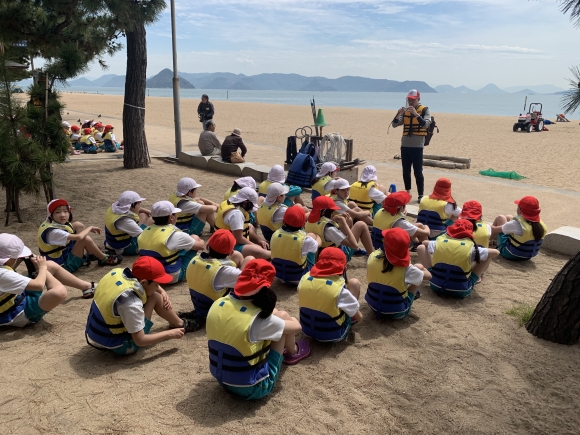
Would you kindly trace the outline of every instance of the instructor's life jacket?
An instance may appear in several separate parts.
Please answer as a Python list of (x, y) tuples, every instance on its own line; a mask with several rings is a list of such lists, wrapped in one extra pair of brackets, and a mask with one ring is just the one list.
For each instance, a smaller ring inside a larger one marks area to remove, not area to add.
[(334, 226), (335, 228), (339, 228), (339, 225), (334, 221), (326, 217), (321, 217), (319, 221), (315, 223), (307, 222), (305, 226), (305, 231), (308, 233), (313, 233), (317, 235), (321, 238), (321, 248), (327, 248), (325, 247), (335, 246), (334, 243), (326, 240), (324, 235), (324, 231), (327, 226)]
[[(18, 295), (11, 293), (4, 293), (0, 292), (0, 326), (8, 325), (24, 310), (26, 303), (25, 290), (22, 293)], [(4, 265), (0, 267), (13, 272), (12, 268)]]
[(249, 336), (251, 325), (262, 310), (247, 300), (240, 300), (230, 294), (215, 301), (208, 313), (206, 325), (209, 353), (210, 371), (220, 384), (238, 387), (245, 387), (252, 386), (269, 377), (269, 369), (267, 357), (270, 347), (270, 341), (260, 341), (252, 344)]
[[(177, 219), (176, 226), (181, 230), (186, 232), (189, 230), (190, 226), (195, 214), (190, 212), (179, 212), (177, 215)], [(193, 202), (198, 203), (195, 199), (188, 196), (183, 197), (179, 197), (175, 192), (170, 196), (169, 200), (173, 205), (174, 207), (179, 208), (177, 204), (181, 201), (189, 201)]]
[(116, 228), (115, 223), (122, 219), (131, 219), (137, 223), (139, 219), (138, 215), (132, 212), (128, 212), (120, 215), (113, 212), (110, 206), (105, 215), (105, 237), (107, 246), (113, 249), (123, 249), (129, 246), (131, 242), (132, 236), (129, 234)]
[(159, 226), (154, 224), (144, 229), (138, 238), (138, 243), (139, 255), (144, 256), (149, 256), (155, 258), (161, 262), (167, 274), (174, 273), (181, 269), (182, 262), (179, 250), (171, 250), (167, 247), (167, 243), (171, 235), (177, 231), (181, 231), (173, 225), (165, 225)]
[(470, 286), (471, 266), (472, 266), (471, 255), (474, 244), (470, 238), (460, 239), (451, 238), (446, 233), (439, 236), (436, 240), (435, 251), (432, 257), (433, 266), (431, 271), (432, 277), (430, 283), (441, 291), (452, 292), (463, 292), (469, 290)]
[[(427, 130), (425, 127), (421, 127), (416, 117), (411, 115), (411, 111), (405, 111), (403, 117), (403, 123), (404, 127), (403, 132), (403, 136), (427, 136)], [(428, 107), (421, 105), (415, 109), (422, 116), (424, 116), (425, 111)]]
[(360, 181), (356, 181), (351, 185), (350, 190), (350, 200), (356, 203), (357, 206), (366, 211), (372, 211), (375, 201), (370, 198), (369, 193), (370, 189), (374, 187), (376, 188), (376, 183), (372, 181), (364, 183)]
[(368, 287), (365, 299), (369, 305), (380, 319), (380, 314), (396, 314), (405, 312), (409, 308), (408, 293), (408, 287), (405, 283), (405, 275), (407, 267), (394, 266), (390, 272), (382, 273), (385, 255), (381, 249), (377, 249), (369, 257), (367, 268), (367, 277)]
[(217, 211), (215, 225), (216, 229), (223, 229), (231, 231), (231, 227), (224, 222), (224, 217), (225, 213), (231, 210), (236, 209), (242, 212), (244, 219), (243, 236), (249, 240), (249, 231), (250, 217), (249, 213), (241, 208), (237, 207), (228, 200), (221, 203)]
[[(509, 240), (506, 249), (514, 256), (524, 259), (530, 259), (537, 255), (543, 242), (544, 238), (537, 241), (534, 239), (532, 227), (530, 223), (520, 216), (515, 216), (514, 219), (518, 221), (522, 227), (523, 231), (522, 237), (514, 234), (509, 234)], [(547, 232), (547, 228), (541, 220), (540, 223), (544, 229), (544, 237)]]
[(57, 229), (62, 230), (72, 234), (76, 233), (70, 222), (68, 222), (64, 225), (53, 222), (43, 222), (40, 227), (38, 233), (38, 245), (40, 254), (48, 259), (56, 262), (57, 264), (62, 265), (71, 251), (75, 244), (75, 242), (69, 239), (65, 246), (52, 245), (48, 244), (47, 237), (50, 230)]
[(120, 347), (131, 337), (123, 323), (119, 314), (115, 313), (114, 306), (116, 301), (125, 291), (129, 290), (136, 294), (144, 305), (148, 299), (144, 289), (136, 278), (125, 276), (131, 273), (125, 274), (128, 269), (119, 268), (115, 268), (101, 279), (96, 288), (93, 300), (88, 317), (85, 332), (88, 344), (95, 343), (104, 348), (111, 349)]
[(197, 316), (206, 317), (210, 308), (214, 301), (226, 295), (230, 289), (224, 288), (218, 291), (214, 287), (214, 281), (217, 274), (224, 266), (229, 266), (236, 267), (236, 265), (232, 260), (224, 259), (223, 260), (210, 258), (207, 253), (199, 253), (190, 263), (186, 272), (186, 277), (189, 288), (191, 300), (194, 306), (194, 311)]
[(380, 209), (375, 215), (373, 219), (373, 226), (372, 230), (371, 235), (372, 242), (375, 249), (382, 249), (383, 245), (383, 238), (382, 231), (392, 228), (395, 223), (401, 219), (407, 220), (400, 210), (394, 215), (393, 215), (384, 209)]
[(431, 230), (440, 231), (444, 231), (446, 228), (447, 215), (445, 212), (446, 201), (436, 199), (432, 199), (428, 196), (423, 196), (419, 205), (419, 212), (417, 218), (417, 222), (427, 225)]
[(298, 283), (307, 270), (307, 257), (302, 255), (302, 248), (307, 235), (304, 230), (299, 230), (291, 233), (280, 228), (273, 234), (270, 242), (271, 254), (271, 260), (276, 270), (276, 277), (286, 282)]

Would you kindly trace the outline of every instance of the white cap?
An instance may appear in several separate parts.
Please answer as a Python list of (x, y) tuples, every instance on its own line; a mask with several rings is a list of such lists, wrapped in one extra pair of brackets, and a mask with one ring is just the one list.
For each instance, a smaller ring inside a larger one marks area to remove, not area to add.
[(256, 182), (254, 178), (250, 176), (245, 176), (247, 177), (242, 177), (235, 180), (239, 187), (241, 188), (245, 187), (249, 187), (255, 189), (257, 188)]
[(319, 171), (316, 175), (316, 177), (321, 177), (329, 174), (337, 170), (338, 169), (335, 163), (331, 162), (325, 162), (321, 167)]
[(254, 205), (253, 211), (256, 211), (258, 207), (257, 208), (258, 200), (258, 196), (257, 192), (253, 189), (249, 187), (244, 187), (238, 191), (231, 197), (230, 197), (229, 201), (234, 204), (241, 203), (247, 200), (251, 201)]
[(349, 182), (345, 179), (341, 178), (336, 178), (338, 179), (333, 179), (328, 182), (324, 185), (324, 190), (328, 191), (329, 192), (333, 190), (344, 189), (350, 188), (350, 186)]
[(181, 212), (181, 209), (174, 207), (172, 203), (168, 201), (159, 201), (152, 206), (151, 213), (152, 217), (160, 217), (169, 216), (173, 214)]
[(14, 235), (6, 233), (2, 233), (4, 234), (0, 234), (0, 265), (5, 264), (8, 260), (12, 259), (16, 259), (33, 255), (30, 249), (24, 245), (24, 242), (18, 237)]
[(197, 183), (194, 179), (186, 177), (181, 179), (180, 179), (177, 185), (177, 192), (176, 192), (178, 196), (185, 196), (190, 190), (201, 187), (202, 185)]
[(142, 198), (139, 194), (133, 191), (124, 191), (119, 197), (118, 202), (117, 200), (118, 205), (124, 206), (125, 205), (129, 205), (137, 202), (141, 202), (146, 200), (146, 198)]
[(285, 182), (286, 177), (284, 169), (281, 165), (274, 165), (271, 169), (268, 174), (267, 180), (272, 182), (283, 183)]
[(90, 122), (90, 120), (86, 119), (88, 120), (84, 120), (83, 124), (86, 124)]
[(367, 165), (363, 170), (361, 176), (361, 182), (377, 181), (377, 177), (376, 168), (371, 165)]
[(289, 186), (278, 183), (273, 183), (268, 186), (267, 193), (264, 203), (268, 206), (273, 205), (278, 197), (278, 196), (286, 194), (289, 192)]
[(238, 128), (234, 128), (232, 132), (232, 134), (237, 136), (241, 136), (241, 130)]
[(62, 126), (69, 128), (70, 126), (69, 122), (65, 121), (62, 121)]

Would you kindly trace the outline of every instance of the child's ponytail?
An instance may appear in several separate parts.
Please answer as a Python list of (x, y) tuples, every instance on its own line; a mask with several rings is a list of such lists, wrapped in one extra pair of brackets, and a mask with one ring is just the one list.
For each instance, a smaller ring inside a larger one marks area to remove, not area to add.
[(277, 301), (277, 297), (275, 292), (268, 287), (262, 287), (262, 289), (255, 295), (251, 298), (253, 304), (257, 307), (261, 309), (261, 312), (257, 315), (263, 319), (268, 318), (272, 313), (275, 307)]
[(544, 236), (545, 235), (545, 231), (543, 227), (539, 222), (535, 222), (527, 221), (531, 226), (533, 235), (536, 242), (540, 241)]
[(392, 263), (391, 264), (384, 253), (383, 264), (383, 268), (382, 273), (387, 273), (392, 271), (394, 267), (394, 266)]

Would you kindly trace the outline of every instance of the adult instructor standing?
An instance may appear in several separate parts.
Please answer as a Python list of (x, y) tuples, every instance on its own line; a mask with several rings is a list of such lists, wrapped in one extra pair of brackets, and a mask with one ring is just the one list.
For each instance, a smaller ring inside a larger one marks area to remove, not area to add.
[(214, 115), (214, 108), (213, 103), (210, 102), (207, 94), (203, 94), (197, 110), (198, 115), (200, 122), (202, 122), (203, 129), (205, 130), (206, 128), (207, 121), (212, 120)]
[(401, 142), (401, 154), (403, 174), (403, 178), (406, 191), (410, 194), (412, 185), (411, 178), (411, 169), (413, 169), (418, 192), (418, 200), (420, 201), (424, 193), (423, 158), (423, 151), (428, 129), (431, 122), (431, 115), (428, 107), (421, 105), (420, 100), (420, 92), (412, 88), (409, 92), (406, 98), (407, 102), (407, 107), (400, 108), (392, 122), (394, 128), (404, 125), (403, 134)]

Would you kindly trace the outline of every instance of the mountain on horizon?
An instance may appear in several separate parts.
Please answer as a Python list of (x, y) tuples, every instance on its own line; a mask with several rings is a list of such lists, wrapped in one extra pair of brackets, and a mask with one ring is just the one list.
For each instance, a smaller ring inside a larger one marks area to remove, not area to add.
[(454, 87), (450, 85), (441, 85), (434, 88), (437, 92), (441, 93), (462, 94), (472, 93), (476, 93), (476, 91), (465, 86)]
[(537, 95), (537, 93), (530, 89), (526, 89), (528, 88), (515, 92), (513, 92), (511, 93), (526, 95)]
[[(146, 87), (151, 88), (173, 88), (173, 70), (166, 68), (158, 73), (158, 74), (146, 80)], [(195, 87), (187, 80), (180, 76), (179, 77), (179, 84), (180, 88), (185, 89), (195, 89)]]
[(512, 93), (521, 92), (519, 91), (526, 90), (531, 91), (538, 94), (552, 94), (558, 92), (564, 91), (564, 89), (560, 87), (548, 84), (541, 85), (516, 86), (503, 88), (504, 91)]
[(489, 83), (489, 84), (480, 89), (476, 91), (477, 93), (486, 94), (502, 94), (507, 92), (501, 89), (493, 83)]

